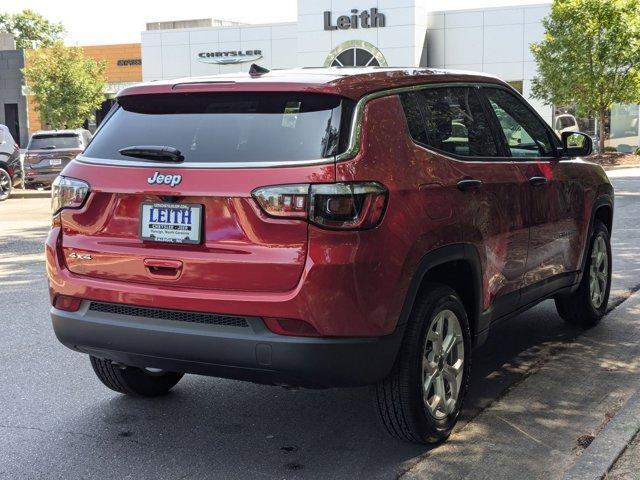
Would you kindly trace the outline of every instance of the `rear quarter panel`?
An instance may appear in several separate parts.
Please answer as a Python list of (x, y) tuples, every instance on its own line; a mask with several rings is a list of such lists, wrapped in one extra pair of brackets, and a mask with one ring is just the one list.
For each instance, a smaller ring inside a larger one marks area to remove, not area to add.
[[(367, 318), (373, 323), (384, 327), (385, 331), (391, 332), (397, 323), (407, 292), (421, 260), (426, 253), (441, 246), (461, 242), (462, 236), (459, 219), (456, 215), (455, 199), (458, 193), (454, 180), (456, 174), (449, 163), (442, 161), (414, 144), (407, 130), (404, 114), (398, 97), (394, 95), (373, 100), (367, 103), (363, 117), (362, 141), (359, 153), (352, 160), (336, 163), (336, 181), (379, 181), (389, 190), (389, 199), (383, 222), (376, 228), (369, 231), (348, 233), (348, 240), (353, 246), (350, 257), (345, 260), (345, 268), (352, 268), (354, 278), (352, 291), (343, 293), (359, 298), (358, 308), (367, 313)], [(340, 248), (339, 244), (332, 245), (326, 238), (334, 234), (314, 230), (310, 231), (310, 255), (334, 255)], [(318, 244), (329, 245), (328, 250), (314, 248)]]

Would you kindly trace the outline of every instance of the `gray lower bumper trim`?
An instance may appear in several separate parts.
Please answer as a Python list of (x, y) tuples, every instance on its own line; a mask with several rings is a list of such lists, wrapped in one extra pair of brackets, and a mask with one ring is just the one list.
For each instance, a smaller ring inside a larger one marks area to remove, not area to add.
[(387, 376), (393, 365), (402, 337), (403, 328), (399, 327), (393, 335), (374, 338), (320, 338), (279, 336), (267, 330), (261, 319), (248, 317), (249, 328), (196, 324), (155, 318), (133, 317), (96, 312), (88, 309), (88, 302), (77, 312), (67, 312), (51, 308), (51, 315), (55, 334), (62, 343), (72, 349), (132, 366), (161, 368), (167, 370), (246, 380), (270, 384), (283, 384), (312, 387), (355, 386), (375, 383)]

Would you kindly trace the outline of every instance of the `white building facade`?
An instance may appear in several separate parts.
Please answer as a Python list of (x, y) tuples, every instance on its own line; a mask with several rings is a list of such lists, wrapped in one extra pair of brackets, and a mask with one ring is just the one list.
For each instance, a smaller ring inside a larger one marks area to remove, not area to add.
[(297, 22), (272, 24), (142, 31), (142, 54), (143, 76), (144, 81), (247, 71), (252, 63), (271, 69), (339, 65), (371, 65), (411, 67), (427, 67), (487, 72), (508, 81), (524, 95), (547, 121), (552, 122), (553, 108), (531, 99), (531, 81), (536, 75), (536, 64), (530, 50), (530, 44), (541, 40), (544, 33), (542, 19), (550, 13), (550, 3), (492, 8), (436, 12), (429, 12), (429, 0), (297, 0)]

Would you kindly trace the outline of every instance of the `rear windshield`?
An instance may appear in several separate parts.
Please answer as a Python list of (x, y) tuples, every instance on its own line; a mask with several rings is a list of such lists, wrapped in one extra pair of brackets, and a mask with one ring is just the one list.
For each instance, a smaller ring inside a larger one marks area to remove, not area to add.
[(32, 136), (27, 149), (37, 150), (42, 149), (64, 149), (79, 148), (80, 146), (78, 134), (40, 134)]
[(119, 150), (130, 146), (169, 146), (179, 150), (188, 163), (223, 163), (315, 160), (338, 154), (344, 144), (341, 124), (350, 111), (347, 100), (334, 95), (299, 93), (262, 92), (258, 93), (200, 93), (154, 94), (121, 97), (118, 101), (119, 106), (97, 132), (85, 153), (87, 157), (141, 161), (137, 159), (120, 155)]

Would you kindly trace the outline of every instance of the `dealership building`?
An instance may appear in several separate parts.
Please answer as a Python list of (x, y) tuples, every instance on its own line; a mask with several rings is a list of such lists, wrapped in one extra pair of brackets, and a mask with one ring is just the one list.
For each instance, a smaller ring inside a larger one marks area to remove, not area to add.
[[(523, 94), (549, 123), (553, 123), (555, 115), (560, 112), (531, 98), (531, 83), (536, 74), (536, 64), (530, 50), (530, 44), (541, 40), (545, 31), (541, 21), (550, 11), (550, 3), (453, 11), (430, 12), (428, 0), (297, 0), (297, 22), (266, 24), (244, 24), (191, 27), (187, 21), (174, 28), (148, 30), (141, 33), (142, 59), (142, 74), (145, 81), (248, 71), (252, 62), (271, 69), (330, 66), (383, 66), (422, 67), (480, 71), (496, 75), (511, 84)], [(638, 145), (638, 105), (613, 108), (610, 122), (611, 144)], [(590, 125), (581, 125), (583, 130)]]

